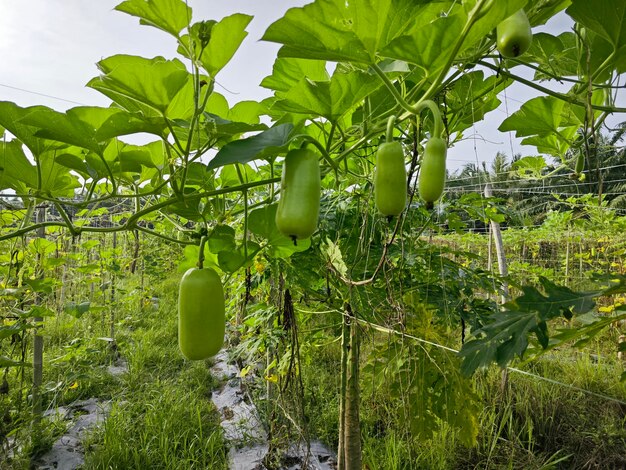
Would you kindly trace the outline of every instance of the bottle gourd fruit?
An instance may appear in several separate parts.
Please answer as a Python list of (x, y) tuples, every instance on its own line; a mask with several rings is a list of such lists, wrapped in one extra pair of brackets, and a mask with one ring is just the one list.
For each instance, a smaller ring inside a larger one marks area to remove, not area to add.
[(192, 268), (187, 270), (180, 281), (178, 303), (178, 337), (180, 350), (185, 357), (192, 360), (199, 360), (211, 357), (218, 353), (223, 345), (225, 330), (225, 305), (223, 288), (220, 277), (212, 268)]
[(407, 175), (405, 165), (404, 153), (400, 142), (386, 142), (379, 145), (376, 155), (376, 166), (374, 178), (374, 189), (375, 203), (376, 207), (381, 214), (388, 217), (400, 215), (405, 208), (407, 197)]
[(498, 24), (496, 29), (497, 43), (497, 49), (503, 57), (510, 58), (518, 57), (528, 50), (532, 41), (532, 32), (530, 24), (524, 10), (518, 10), (518, 11)]
[(584, 170), (585, 162), (585, 154), (581, 149), (578, 154), (577, 157), (575, 165), (575, 173), (576, 175), (580, 175)]
[(320, 194), (321, 190), (319, 161), (316, 153), (305, 148), (291, 150), (286, 156), (283, 166), (281, 184), (281, 193), (275, 219), (276, 225), (280, 232), (289, 237), (294, 241), (308, 238), (316, 231), (320, 209)]
[(446, 175), (446, 160), (447, 146), (445, 140), (439, 137), (432, 137), (427, 143), (425, 147), (420, 169), (418, 184), (419, 195), (426, 203), (427, 209), (432, 209), (434, 202), (440, 198), (444, 190)]

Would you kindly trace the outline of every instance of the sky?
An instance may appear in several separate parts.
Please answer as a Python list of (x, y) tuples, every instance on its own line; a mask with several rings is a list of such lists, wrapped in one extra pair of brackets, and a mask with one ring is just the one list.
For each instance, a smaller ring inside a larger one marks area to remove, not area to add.
[[(84, 85), (98, 73), (96, 63), (103, 58), (117, 54), (130, 54), (152, 57), (159, 55), (169, 58), (176, 57), (175, 39), (155, 28), (139, 25), (137, 18), (113, 10), (119, 0), (0, 0), (0, 55), (2, 62), (0, 69), (0, 100), (12, 101), (21, 106), (42, 105), (61, 110), (80, 105), (109, 106), (109, 99)], [(271, 95), (270, 91), (259, 86), (262, 79), (270, 73), (279, 45), (260, 41), (265, 29), (289, 8), (305, 5), (310, 0), (188, 0), (193, 10), (193, 20), (216, 19), (238, 12), (249, 14), (255, 17), (247, 28), (249, 34), (232, 60), (218, 76), (216, 90), (225, 96), (231, 105), (242, 100), (260, 100)], [(538, 94), (524, 85), (513, 85), (500, 95), (502, 106), (488, 115), (486, 119), (465, 132), (465, 139), (448, 150), (448, 166), (450, 170), (458, 169), (466, 163), (490, 162), (499, 150), (511, 156), (511, 152), (534, 156), (537, 152), (534, 147), (521, 146), (511, 133), (501, 133), (496, 129), (504, 119), (518, 109), (522, 103)], [(566, 15), (560, 15), (545, 26), (533, 31), (546, 30), (555, 35), (572, 27)], [(607, 120), (610, 126), (626, 119), (623, 115)], [(623, 96), (620, 105), (625, 105)]]

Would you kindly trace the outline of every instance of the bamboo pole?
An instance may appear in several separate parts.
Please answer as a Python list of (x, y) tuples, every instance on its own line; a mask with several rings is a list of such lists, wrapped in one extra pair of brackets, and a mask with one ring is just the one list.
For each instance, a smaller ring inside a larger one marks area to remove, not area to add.
[[(502, 277), (508, 276), (508, 267), (499, 223), (492, 220), (490, 220), (490, 230), (493, 234), (493, 238), (495, 242), (496, 252), (498, 263), (499, 272)], [(508, 389), (508, 369), (502, 369), (501, 380), (501, 390), (504, 394)], [(508, 284), (505, 280), (502, 287), (503, 291), (501, 298), (501, 302), (504, 303), (508, 300), (510, 293), (509, 294)], [(485, 197), (492, 197), (492, 191), (491, 186), (488, 182), (485, 186), (484, 193)]]
[[(492, 220), (490, 220), (490, 230), (493, 234), (493, 238), (495, 243), (496, 253), (498, 264), (499, 272), (502, 277), (508, 276), (508, 267), (503, 244), (502, 236), (499, 223)], [(508, 285), (505, 281), (503, 285), (503, 290), (502, 301), (503, 303), (507, 301), (509, 297), (509, 292)], [(485, 197), (492, 197), (491, 185), (488, 182), (485, 186), (484, 193)]]
[[(40, 316), (33, 318), (36, 326), (33, 341), (33, 379), (32, 398), (33, 420), (33, 438), (36, 447), (41, 437), (41, 419), (42, 415), (41, 390), (43, 374), (43, 362), (44, 340), (43, 336), (39, 334), (39, 329), (43, 322), (44, 318)], [(46, 209), (44, 205), (37, 208), (35, 218), (37, 223), (45, 222), (46, 216)], [(43, 278), (42, 260), (40, 253), (37, 256), (37, 278)], [(41, 305), (42, 301), (42, 297), (40, 293), (36, 293), (34, 301), (35, 305)], [(37, 230), (37, 237), (41, 238), (45, 238), (45, 227), (42, 227)]]

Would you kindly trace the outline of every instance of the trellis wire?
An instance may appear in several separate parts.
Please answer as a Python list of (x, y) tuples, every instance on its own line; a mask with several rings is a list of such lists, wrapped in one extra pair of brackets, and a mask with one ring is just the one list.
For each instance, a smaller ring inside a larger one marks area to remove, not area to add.
[[(593, 396), (624, 405), (626, 405), (626, 401), (624, 401), (614, 397), (589, 390), (535, 374), (513, 367), (508, 366), (507, 370), (531, 377), (543, 381), (581, 392), (588, 395)], [(414, 340), (418, 342), (457, 354), (459, 353), (459, 350), (405, 333), (373, 324), (364, 320), (356, 319), (360, 323), (365, 324), (370, 327), (384, 333), (391, 333)], [(344, 314), (346, 312), (340, 312)]]

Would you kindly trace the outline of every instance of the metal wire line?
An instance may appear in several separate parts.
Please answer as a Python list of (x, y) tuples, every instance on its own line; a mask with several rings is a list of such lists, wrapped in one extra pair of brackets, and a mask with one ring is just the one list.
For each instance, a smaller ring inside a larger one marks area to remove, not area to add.
[[(562, 382), (535, 374), (513, 367), (507, 367), (507, 370), (531, 377), (540, 380), (584, 393), (585, 394), (606, 400), (626, 405), (626, 401), (607, 395), (585, 389), (571, 384), (567, 384)], [(421, 343), (430, 345), (453, 353), (458, 354), (459, 350), (421, 338), (406, 333), (376, 325), (369, 322), (352, 317), (349, 317), (352, 319), (369, 326), (379, 331), (387, 333), (391, 333), (414, 340)], [(343, 315), (348, 315), (345, 311)]]
[[(625, 164), (621, 164), (602, 167), (598, 169), (589, 170), (585, 170), (581, 173), (588, 173), (595, 172), (598, 170), (604, 170), (616, 168), (621, 167), (626, 167), (626, 162)], [(534, 178), (534, 180), (544, 180), (552, 178), (557, 178), (566, 176), (569, 174), (573, 174), (573, 172), (563, 174), (558, 174), (543, 176), (538, 178)], [(470, 176), (458, 177), (451, 176), (448, 180), (451, 181), (461, 181), (469, 179), (474, 179), (479, 178), (479, 175)], [(519, 178), (517, 179), (506, 180), (500, 181), (494, 181), (491, 183), (512, 182), (517, 182), (530, 180), (530, 178)], [(506, 171), (493, 173), (488, 175), (490, 177), (502, 175), (508, 175), (516, 170), (508, 170)], [(475, 160), (455, 160), (458, 161), (465, 161), (474, 163)], [(482, 161), (479, 163), (489, 163), (486, 161)]]

